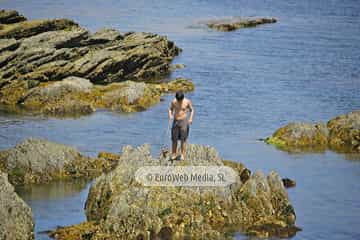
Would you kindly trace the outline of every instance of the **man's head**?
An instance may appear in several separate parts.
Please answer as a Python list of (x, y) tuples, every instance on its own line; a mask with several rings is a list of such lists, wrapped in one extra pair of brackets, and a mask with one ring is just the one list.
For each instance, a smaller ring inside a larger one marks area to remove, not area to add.
[(178, 91), (177, 93), (176, 91), (175, 97), (177, 101), (182, 101), (184, 98), (184, 93), (180, 91)]

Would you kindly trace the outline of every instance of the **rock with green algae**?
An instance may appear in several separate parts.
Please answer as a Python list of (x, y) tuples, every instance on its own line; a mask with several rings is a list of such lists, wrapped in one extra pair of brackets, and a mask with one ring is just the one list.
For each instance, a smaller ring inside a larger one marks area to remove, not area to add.
[(243, 28), (255, 27), (262, 24), (276, 23), (278, 19), (272, 18), (247, 18), (237, 17), (233, 17), (231, 18), (221, 19), (208, 21), (206, 24), (209, 28), (224, 32), (233, 31), (238, 29)]
[(7, 174), (0, 171), (0, 214), (1, 218), (0, 223), (0, 239), (7, 240), (34, 240), (34, 223), (31, 210), (29, 206), (20, 198), (14, 190), (14, 187), (9, 183), (8, 179)]
[(360, 153), (360, 111), (358, 110), (334, 118), (327, 122), (327, 124), (321, 123), (316, 124), (302, 123), (292, 123), (280, 128), (270, 137), (265, 140), (267, 143), (272, 144), (281, 149), (292, 152), (293, 151), (323, 151), (329, 148), (332, 150), (343, 153)]
[[(159, 102), (162, 94), (173, 92), (179, 90), (186, 91), (190, 91), (194, 90), (194, 86), (191, 80), (180, 78), (164, 83), (146, 83), (142, 82), (128, 81), (117, 83), (113, 83), (106, 85), (94, 85), (87, 79), (76, 77), (68, 77), (60, 81), (45, 83), (41, 83), (34, 87), (30, 88), (24, 84), (15, 87), (19, 92), (19, 94), (13, 95), (9, 101), (14, 101), (24, 109), (35, 112), (39, 112), (47, 115), (62, 116), (78, 116), (93, 113), (96, 109), (103, 108), (109, 109), (114, 111), (131, 112), (142, 111)], [(3, 90), (9, 91), (6, 86)]]
[[(144, 166), (221, 166), (225, 165), (232, 166), (238, 172), (242, 172), (246, 168), (240, 163), (231, 163), (220, 158), (215, 149), (210, 147), (190, 144), (187, 149), (186, 161), (169, 161), (166, 156), (154, 158), (150, 155), (150, 145), (143, 145), (135, 148), (130, 146), (124, 148), (119, 160), (119, 165), (112, 171), (97, 178), (91, 187), (85, 207), (89, 228), (85, 227), (87, 223), (72, 226), (54, 231), (51, 235), (58, 239), (76, 239), (70, 236), (82, 236), (77, 239), (90, 239), (94, 240), (105, 239), (218, 239), (230, 238), (229, 231), (240, 231), (251, 234), (257, 233), (271, 236), (280, 234), (293, 233), (300, 230), (294, 226), (295, 220), (295, 213), (279, 175), (273, 171), (266, 177), (262, 172), (257, 172), (244, 183), (238, 178), (236, 182), (226, 187), (145, 187), (136, 182), (134, 175), (137, 169)], [(257, 226), (256, 232), (252, 226)], [(263, 226), (260, 231), (259, 226)]]
[(81, 155), (75, 148), (61, 144), (48, 141), (43, 139), (29, 138), (18, 144), (13, 148), (0, 151), (0, 167), (2, 171), (8, 173), (10, 182), (15, 185), (21, 185), (33, 183), (43, 183), (55, 180), (74, 178), (92, 178), (100, 174), (113, 168), (116, 162), (101, 158), (91, 158)]
[(324, 151), (327, 145), (328, 131), (325, 124), (321, 123), (314, 124), (306, 123), (290, 123), (285, 126), (280, 128), (270, 137), (266, 139), (266, 143), (272, 144), (281, 149), (289, 151), (308, 150)]
[(360, 153), (360, 110), (354, 111), (347, 114), (338, 116), (330, 120), (327, 124), (329, 131), (329, 146), (330, 148), (340, 152)]

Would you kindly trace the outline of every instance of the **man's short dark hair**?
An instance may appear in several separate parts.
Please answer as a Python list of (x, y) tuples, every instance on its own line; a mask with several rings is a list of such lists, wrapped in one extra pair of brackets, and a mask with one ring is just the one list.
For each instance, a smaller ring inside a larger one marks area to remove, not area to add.
[(178, 91), (177, 93), (176, 91), (175, 98), (179, 101), (180, 101), (184, 99), (184, 93), (180, 91)]

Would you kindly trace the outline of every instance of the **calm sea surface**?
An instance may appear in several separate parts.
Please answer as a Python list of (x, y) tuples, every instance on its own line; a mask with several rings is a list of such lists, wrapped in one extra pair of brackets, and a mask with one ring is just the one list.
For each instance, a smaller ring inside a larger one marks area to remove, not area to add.
[[(163, 0), (127, 0), (100, 1), (40, 0), (36, 1), (22, 0), (0, 0), (0, 8), (16, 9), (29, 18), (71, 18), (93, 31), (105, 26), (125, 31), (138, 31), (153, 32), (166, 35), (185, 51), (173, 63), (183, 63), (187, 67), (173, 73), (172, 77), (191, 77), (196, 85), (196, 92), (187, 95), (193, 100), (197, 115), (191, 128), (190, 142), (211, 145), (217, 148), (222, 157), (242, 162), (252, 170), (261, 169), (266, 173), (275, 169), (281, 176), (295, 179), (298, 185), (288, 192), (297, 214), (297, 225), (304, 229), (292, 239), (360, 239), (360, 157), (327, 152), (319, 154), (287, 154), (256, 140), (270, 135), (277, 128), (290, 121), (326, 121), (335, 116), (360, 108), (360, 1), (320, 0), (288, 1), (194, 0), (167, 1)], [(153, 145), (154, 154), (158, 153), (159, 148), (169, 143), (166, 136), (167, 120), (167, 109), (171, 96), (165, 96), (163, 102), (145, 112), (123, 115), (104, 111), (77, 119), (51, 119), (0, 114), (0, 148), (9, 148), (28, 136), (39, 137), (75, 146), (85, 154), (93, 156), (101, 150), (119, 152), (123, 145), (149, 143)], [(30, 190), (18, 189), (19, 193), (32, 207), (36, 222), (36, 232), (85, 221), (83, 208), (87, 195), (89, 183), (81, 182), (56, 183), (35, 187)], [(231, 32), (216, 32), (199, 25), (199, 21), (227, 16), (276, 16), (279, 23)], [(37, 239), (48, 239), (45, 234), (37, 233)], [(246, 239), (240, 233), (236, 239)]]

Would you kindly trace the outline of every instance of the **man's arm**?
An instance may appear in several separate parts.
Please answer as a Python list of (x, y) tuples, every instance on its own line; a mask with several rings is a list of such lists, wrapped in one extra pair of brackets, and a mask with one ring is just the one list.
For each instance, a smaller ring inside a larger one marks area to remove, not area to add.
[(168, 110), (168, 116), (169, 120), (172, 119), (173, 119), (173, 110), (174, 108), (173, 101), (171, 101), (170, 106)]
[(188, 120), (190, 124), (192, 123), (194, 114), (194, 108), (191, 101), (189, 99), (189, 102), (188, 107), (190, 111), (190, 115), (189, 120)]

